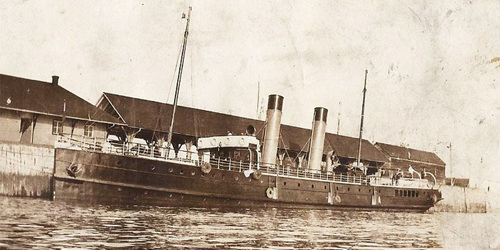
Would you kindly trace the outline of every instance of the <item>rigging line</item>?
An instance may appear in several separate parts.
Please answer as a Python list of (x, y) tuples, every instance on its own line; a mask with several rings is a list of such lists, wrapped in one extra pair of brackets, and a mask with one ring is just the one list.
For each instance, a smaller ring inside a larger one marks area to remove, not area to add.
[(194, 123), (195, 136), (197, 139), (199, 135), (198, 110), (194, 108), (195, 106), (194, 99), (194, 85), (195, 87), (193, 73), (194, 72), (193, 67), (193, 51), (191, 48), (190, 53), (191, 73), (191, 105), (193, 112), (193, 119), (194, 119), (193, 123)]
[(178, 47), (180, 47), (178, 55), (176, 59), (176, 64), (172, 77), (172, 79), (168, 94), (166, 102), (167, 103), (172, 91), (172, 87), (174, 86), (175, 78), (179, 65), (180, 61), (180, 59), (182, 51), (182, 47), (180, 45), (183, 41), (183, 39), (179, 41)]
[[(260, 129), (256, 131), (255, 135), (257, 135), (264, 129), (266, 125), (265, 124), (259, 128)], [(263, 139), (263, 134), (261, 139), (262, 141)]]
[(159, 122), (161, 118), (162, 113), (162, 109), (164, 105), (163, 104), (159, 104), (159, 109), (155, 125), (152, 135), (151, 140), (152, 142), (154, 138), (158, 127), (159, 126)]
[[(168, 103), (168, 100), (171, 94), (172, 88), (174, 84), (175, 77), (179, 64), (182, 48), (180, 48), (178, 54), (178, 55), (176, 58), (176, 64), (173, 73), (171, 83), (167, 97), (167, 99), (165, 103)], [(161, 105), (159, 111), (158, 116), (157, 114), (155, 126), (153, 130), (152, 141), (154, 137), (157, 129), (159, 125), (159, 122), (161, 118), (163, 105)], [(183, 40), (179, 40), (177, 48), (179, 48)]]
[(309, 138), (301, 149), (297, 155), (294, 159), (294, 163), (296, 159), (298, 159), (299, 154), (302, 152), (305, 152), (303, 151), (305, 147), (309, 145), (310, 143), (311, 138)]
[(283, 145), (283, 149), (285, 150), (285, 155), (290, 158), (290, 156), (286, 147), (285, 143), (283, 139), (282, 133), (280, 131), (280, 138)]

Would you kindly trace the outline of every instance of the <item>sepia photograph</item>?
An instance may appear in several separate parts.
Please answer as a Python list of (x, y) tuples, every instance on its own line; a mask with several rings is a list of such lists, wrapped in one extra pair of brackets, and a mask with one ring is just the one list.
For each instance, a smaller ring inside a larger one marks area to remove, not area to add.
[(500, 2), (491, 0), (445, 1), (320, 0), (304, 1), (151, 0), (67, 1), (10, 0), (0, 4), (0, 249), (337, 249), (354, 250), (401, 249), (500, 249), (500, 32)]

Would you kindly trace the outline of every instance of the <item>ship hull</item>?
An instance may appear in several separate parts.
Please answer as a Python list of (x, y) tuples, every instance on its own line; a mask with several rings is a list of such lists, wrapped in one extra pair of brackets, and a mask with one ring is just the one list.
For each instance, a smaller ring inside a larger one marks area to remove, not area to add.
[[(204, 173), (200, 167), (190, 163), (162, 161), (140, 157), (109, 154), (66, 149), (56, 149), (56, 155), (53, 184), (55, 200), (74, 200), (90, 203), (111, 204), (147, 205), (201, 207), (234, 207), (238, 208), (259, 207), (306, 208), (329, 209), (404, 211), (425, 211), (433, 206), (440, 194), (437, 190), (425, 189), (408, 189), (386, 186), (374, 186), (356, 183), (349, 183), (319, 180), (265, 173), (258, 178), (252, 175), (245, 175), (244, 170), (235, 165), (231, 170), (212, 167), (209, 173)], [(402, 196), (403, 192), (408, 195)]]

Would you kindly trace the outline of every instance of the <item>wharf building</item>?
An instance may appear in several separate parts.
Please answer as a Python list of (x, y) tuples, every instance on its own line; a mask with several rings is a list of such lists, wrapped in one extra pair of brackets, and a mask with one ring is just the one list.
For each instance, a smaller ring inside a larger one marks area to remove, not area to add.
[(59, 77), (53, 76), (51, 81), (47, 82), (27, 79), (0, 74), (0, 195), (42, 197), (51, 197), (51, 178), (54, 166), (54, 146), (58, 138), (64, 137), (68, 140), (75, 139), (94, 145), (99, 141), (106, 137), (108, 130), (114, 126), (123, 125), (119, 120), (103, 111), (67, 90), (59, 85)]
[(409, 173), (411, 168), (415, 171), (411, 175), (418, 177), (423, 171), (430, 172), (436, 177), (438, 184), (443, 185), (445, 184), (445, 163), (434, 153), (410, 148), (406, 147), (398, 146), (378, 142), (374, 145), (390, 159), (386, 165), (388, 169), (399, 169), (404, 172)]

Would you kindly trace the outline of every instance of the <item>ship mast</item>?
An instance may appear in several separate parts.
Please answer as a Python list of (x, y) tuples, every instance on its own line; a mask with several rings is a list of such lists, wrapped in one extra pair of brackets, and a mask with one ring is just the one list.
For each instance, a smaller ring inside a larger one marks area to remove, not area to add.
[[(360, 166), (361, 149), (362, 143), (363, 123), (364, 119), (364, 115), (365, 101), (366, 94), (367, 88), (366, 90), (366, 85), (368, 70), (365, 70), (365, 76), (363, 94), (363, 98), (361, 116), (360, 131), (359, 138), (359, 142), (357, 160), (357, 167), (361, 167)], [(364, 171), (365, 176), (367, 173), (367, 169), (365, 166)]]
[[(192, 7), (189, 7), (188, 15), (187, 17), (187, 21), (182, 48), (181, 56), (178, 74), (175, 92), (173, 108), (172, 113), (171, 123), (169, 129), (167, 144), (169, 148), (171, 144), (175, 115), (177, 106), (181, 80), (182, 76), (183, 66), (184, 62), (185, 54), (189, 32), (189, 26), (190, 18)], [(184, 13), (183, 15), (183, 19), (185, 17)]]

